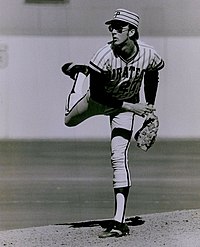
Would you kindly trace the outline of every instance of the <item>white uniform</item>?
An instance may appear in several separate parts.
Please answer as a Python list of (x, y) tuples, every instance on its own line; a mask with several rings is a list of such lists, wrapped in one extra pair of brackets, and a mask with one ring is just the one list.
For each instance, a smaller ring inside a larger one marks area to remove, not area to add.
[[(107, 83), (104, 88), (107, 94), (116, 99), (135, 103), (139, 102), (139, 94), (141, 87), (142, 81), (144, 77), (145, 71), (159, 70), (164, 66), (164, 62), (151, 46), (138, 42), (137, 49), (137, 53), (127, 61), (115, 54), (111, 44), (106, 44), (103, 48), (99, 49), (90, 61), (89, 65), (92, 69), (102, 73), (103, 72), (109, 72), (110, 79)], [(110, 116), (111, 138), (111, 161), (113, 169), (113, 184), (114, 188), (130, 187), (131, 183), (130, 174), (128, 166), (128, 151), (133, 131), (134, 113), (125, 111), (124, 112), (121, 108), (115, 109), (102, 104), (97, 103), (90, 98), (90, 91), (88, 91), (86, 95), (79, 101), (65, 117), (65, 122), (67, 126), (74, 126), (88, 118), (95, 115), (104, 114)]]
[[(108, 115), (110, 119), (111, 137), (111, 161), (113, 169), (113, 184), (115, 196), (115, 211), (112, 224), (107, 227), (106, 231), (101, 234), (100, 237), (124, 236), (129, 234), (129, 229), (125, 222), (125, 213), (127, 200), (131, 183), (131, 178), (128, 165), (128, 152), (133, 131), (134, 115), (136, 114), (141, 115), (154, 110), (152, 105), (154, 105), (158, 83), (158, 70), (163, 69), (164, 63), (162, 59), (151, 46), (138, 42), (139, 36), (138, 30), (139, 20), (139, 16), (135, 13), (125, 9), (117, 9), (112, 19), (105, 22), (112, 34), (112, 42), (110, 42), (97, 51), (90, 61), (88, 71), (90, 74), (90, 87), (87, 93), (70, 109), (66, 109), (65, 122), (66, 126), (75, 126), (91, 116), (102, 114)], [(140, 90), (144, 78), (144, 91), (146, 102), (149, 106), (145, 104), (136, 104), (140, 102)], [(76, 88), (80, 81), (75, 81), (70, 99), (75, 98)], [(70, 64), (68, 62), (67, 67), (67, 74), (71, 74), (68, 69)], [(130, 57), (127, 59), (123, 58)]]

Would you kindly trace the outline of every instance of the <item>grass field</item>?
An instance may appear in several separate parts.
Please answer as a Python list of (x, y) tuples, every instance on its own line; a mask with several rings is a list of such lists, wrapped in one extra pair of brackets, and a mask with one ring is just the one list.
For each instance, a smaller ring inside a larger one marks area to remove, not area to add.
[[(112, 171), (110, 163), (110, 151), (109, 142), (103, 141), (38, 141), (0, 141), (0, 230), (37, 226), (94, 219), (107, 218), (112, 217), (113, 213)], [(200, 140), (158, 140), (152, 149), (146, 153), (138, 149), (133, 142), (130, 148), (129, 160), (133, 186), (132, 185), (127, 208), (127, 216), (187, 209), (200, 209)]]

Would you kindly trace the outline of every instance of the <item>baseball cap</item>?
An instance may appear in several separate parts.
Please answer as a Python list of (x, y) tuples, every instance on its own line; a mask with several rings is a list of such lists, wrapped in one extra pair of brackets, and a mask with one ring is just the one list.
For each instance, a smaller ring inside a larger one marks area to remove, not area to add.
[(113, 19), (106, 21), (105, 24), (108, 25), (116, 21), (122, 21), (130, 24), (137, 28), (138, 28), (139, 22), (139, 17), (136, 13), (128, 11), (129, 10), (123, 9), (117, 9), (114, 14)]

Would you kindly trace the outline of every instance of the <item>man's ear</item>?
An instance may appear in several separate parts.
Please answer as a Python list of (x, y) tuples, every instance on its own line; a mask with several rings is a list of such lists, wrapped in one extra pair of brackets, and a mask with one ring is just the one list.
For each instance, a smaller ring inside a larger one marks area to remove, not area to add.
[(129, 31), (129, 35), (128, 33), (129, 37), (135, 36), (134, 35), (136, 31), (134, 30), (136, 29), (130, 29)]

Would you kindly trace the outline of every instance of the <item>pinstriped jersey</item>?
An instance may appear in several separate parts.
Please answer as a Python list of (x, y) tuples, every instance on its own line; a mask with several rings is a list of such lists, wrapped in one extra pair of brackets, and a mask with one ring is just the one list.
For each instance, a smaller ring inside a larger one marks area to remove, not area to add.
[(92, 58), (89, 65), (91, 68), (99, 72), (105, 72), (109, 73), (109, 80), (105, 86), (105, 91), (114, 98), (120, 100), (124, 100), (132, 98), (138, 98), (139, 93), (144, 75), (146, 71), (161, 70), (164, 66), (164, 62), (160, 56), (156, 52), (153, 47), (143, 43), (138, 42), (137, 48), (137, 52), (134, 56), (127, 60), (125, 60), (121, 57), (117, 55), (113, 49), (111, 44), (107, 44), (96, 52), (96, 53)]

